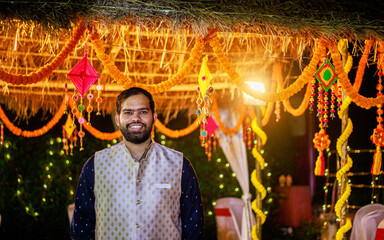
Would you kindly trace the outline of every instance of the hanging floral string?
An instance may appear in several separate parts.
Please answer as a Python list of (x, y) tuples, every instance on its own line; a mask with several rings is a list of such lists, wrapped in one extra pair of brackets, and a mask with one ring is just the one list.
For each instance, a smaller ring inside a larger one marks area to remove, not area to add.
[(59, 67), (68, 56), (74, 49), (78, 43), (85, 30), (85, 25), (81, 22), (74, 31), (72, 36), (65, 46), (55, 58), (49, 63), (44, 66), (39, 68), (36, 72), (32, 72), (25, 75), (19, 74), (14, 74), (8, 73), (0, 69), (0, 79), (5, 82), (9, 83), (13, 85), (26, 85), (36, 83), (44, 79), (48, 76), (52, 74), (53, 71)]
[[(373, 133), (370, 138), (373, 143), (376, 147), (376, 152), (374, 153), (373, 162), (371, 170), (372, 175), (379, 175), (381, 170), (382, 156), (381, 147), (384, 147), (384, 139), (383, 116), (383, 108), (382, 110), (383, 105), (379, 104), (377, 107), (377, 118), (376, 118), (378, 123), (376, 127), (373, 131)], [(382, 63), (384, 59), (384, 43), (379, 41), (378, 48), (378, 63), (377, 61), (378, 77), (379, 77), (377, 87), (376, 85), (377, 93), (378, 97), (383, 95), (382, 89), (383, 91), (382, 78), (383, 74)]]
[(92, 30), (89, 30), (90, 34), (91, 34), (90, 39), (94, 47), (97, 56), (113, 79), (120, 85), (121, 85), (126, 89), (132, 87), (139, 87), (145, 89), (149, 92), (153, 94), (164, 92), (168, 90), (172, 87), (180, 83), (184, 78), (184, 77), (190, 73), (194, 66), (198, 62), (202, 55), (204, 48), (205, 44), (204, 40), (200, 38), (196, 39), (195, 44), (191, 51), (190, 57), (179, 70), (178, 72), (169, 79), (160, 83), (156, 84), (142, 84), (133, 82), (133, 80), (121, 72), (105, 52), (105, 48), (103, 46), (103, 42), (99, 39), (99, 35), (96, 31), (92, 34)]
[(310, 82), (312, 78), (312, 74), (316, 71), (316, 66), (320, 59), (321, 55), (325, 48), (325, 44), (321, 41), (318, 43), (312, 58), (309, 64), (295, 82), (288, 87), (289, 88), (283, 89), (277, 93), (262, 93), (256, 90), (250, 89), (248, 85), (244, 83), (244, 82), (239, 75), (231, 66), (227, 58), (222, 50), (222, 47), (217, 37), (215, 35), (210, 42), (210, 44), (220, 63), (228, 75), (231, 79), (241, 90), (254, 98), (267, 102), (274, 102), (281, 101), (290, 97), (302, 89), (306, 83)]
[(38, 137), (44, 134), (50, 130), (53, 126), (57, 124), (63, 115), (64, 113), (65, 106), (65, 102), (64, 100), (56, 113), (53, 117), (46, 125), (39, 129), (32, 131), (27, 130), (23, 130), (15, 126), (8, 118), (1, 107), (0, 105), (0, 118), (8, 129), (15, 135), (18, 136), (22, 136), (28, 138), (34, 137)]
[(235, 126), (231, 129), (227, 128), (222, 121), (220, 117), (219, 110), (218, 108), (216, 99), (213, 97), (212, 96), (213, 101), (212, 102), (212, 112), (215, 119), (217, 123), (221, 129), (225, 134), (230, 135), (235, 133), (238, 132), (244, 120), (245, 116), (245, 108), (244, 104), (239, 104), (238, 108), (237, 108), (239, 111), (239, 118)]
[(384, 102), (384, 96), (380, 96), (375, 98), (368, 98), (361, 95), (358, 92), (351, 84), (345, 71), (344, 70), (340, 55), (337, 48), (337, 43), (333, 42), (329, 44), (329, 48), (336, 72), (338, 74), (340, 82), (347, 94), (352, 100), (355, 104), (363, 108), (368, 109)]

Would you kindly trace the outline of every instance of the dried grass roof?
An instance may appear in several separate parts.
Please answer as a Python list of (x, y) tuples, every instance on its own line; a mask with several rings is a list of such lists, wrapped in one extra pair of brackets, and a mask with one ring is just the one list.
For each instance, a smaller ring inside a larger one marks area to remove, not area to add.
[(246, 0), (242, 1), (232, 0), (211, 0), (205, 1), (185, 0), (173, 1), (165, 0), (143, 1), (109, 0), (38, 1), (32, 0), (16, 1), (0, 1), (0, 19), (11, 21), (15, 19), (37, 23), (50, 30), (69, 29), (72, 23), (82, 18), (89, 22), (96, 21), (106, 25), (114, 25), (118, 22), (144, 26), (153, 26), (164, 25), (169, 28), (176, 29), (182, 29), (189, 28), (198, 33), (206, 33), (209, 28), (215, 28), (221, 31), (253, 32), (263, 34), (283, 36), (287, 35), (295, 36), (348, 38), (350, 39), (383, 38), (384, 34), (384, 2), (380, 0), (366, 1), (357, 0), (321, 1), (295, 0), (290, 1), (278, 0)]
[[(35, 71), (56, 56), (72, 33), (74, 24), (83, 18), (87, 24), (100, 32), (107, 52), (119, 69), (136, 82), (152, 84), (166, 80), (178, 71), (188, 57), (195, 38), (199, 35), (203, 35), (211, 28), (215, 28), (232, 65), (245, 80), (256, 75), (270, 77), (270, 64), (276, 60), (285, 62), (287, 68), (293, 63), (302, 67), (311, 56), (315, 38), (347, 38), (358, 46), (358, 41), (370, 38), (383, 39), (384, 34), (383, 3), (379, 1), (373, 5), (358, 1), (339, 2), (279, 1), (182, 1), (77, 1), (57, 2), (29, 1), (0, 1), (0, 19), (4, 21), (0, 33), (0, 67), (7, 72), (25, 74)], [(21, 118), (27, 118), (36, 114), (39, 109), (53, 113), (57, 110), (64, 96), (64, 86), (67, 74), (83, 56), (85, 42), (89, 45), (87, 50), (89, 59), (101, 77), (104, 86), (102, 110), (104, 114), (113, 111), (116, 96), (123, 88), (114, 82), (98, 59), (85, 33), (77, 48), (53, 74), (41, 82), (27, 86), (16, 86), (0, 81), (0, 103), (4, 104)], [(191, 73), (177, 86), (164, 93), (155, 95), (157, 106), (167, 118), (171, 118), (182, 110), (187, 110), (191, 116), (196, 109), (197, 81), (200, 65), (196, 65)], [(207, 46), (203, 54), (209, 56), (209, 67), (214, 76), (213, 85), (218, 98), (234, 100), (239, 93), (218, 62), (211, 48)], [(70, 89), (75, 88), (70, 83)]]

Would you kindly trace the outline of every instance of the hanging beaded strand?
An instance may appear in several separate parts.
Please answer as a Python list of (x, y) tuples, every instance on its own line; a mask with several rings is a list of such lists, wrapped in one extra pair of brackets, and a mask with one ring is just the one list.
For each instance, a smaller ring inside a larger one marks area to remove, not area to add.
[(64, 114), (68, 114), (67, 110), (68, 108), (69, 97), (68, 92), (68, 77), (66, 77), (65, 90), (65, 107)]
[(101, 80), (102, 79), (98, 78), (98, 85), (96, 87), (98, 94), (98, 96), (96, 100), (97, 104), (97, 111), (96, 115), (101, 115), (100, 110), (100, 104), (102, 103), (101, 92), (102, 88), (101, 84)]
[(4, 143), (4, 125), (2, 121), (0, 119), (0, 126), (1, 124), (0, 129), (1, 132), (0, 133), (0, 144), (3, 145)]
[(88, 101), (88, 105), (86, 110), (88, 114), (88, 120), (87, 125), (91, 125), (91, 113), (93, 110), (93, 108), (91, 104), (93, 97), (93, 95), (90, 89), (90, 93), (87, 96)]
[(335, 85), (332, 85), (331, 88), (331, 97), (330, 116), (333, 120), (335, 117), (335, 105), (336, 101), (335, 101), (337, 97), (336, 98), (335, 87), (336, 89)]
[(314, 102), (315, 94), (316, 82), (316, 78), (317, 77), (313, 76), (311, 82), (311, 95), (309, 103), (309, 109), (311, 113), (313, 110)]

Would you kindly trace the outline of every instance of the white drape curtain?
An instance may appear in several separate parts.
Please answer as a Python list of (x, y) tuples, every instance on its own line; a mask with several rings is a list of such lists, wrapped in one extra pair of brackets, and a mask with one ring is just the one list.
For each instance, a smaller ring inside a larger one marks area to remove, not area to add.
[[(251, 196), (249, 192), (249, 176), (247, 158), (246, 147), (243, 141), (243, 137), (242, 128), (235, 134), (228, 135), (223, 132), (220, 128), (216, 132), (220, 140), (220, 145), (227, 159), (231, 166), (232, 170), (236, 173), (236, 177), (242, 189), (243, 194), (242, 199), (244, 202), (244, 207), (242, 216), (241, 233), (241, 240), (251, 240), (251, 234), (252, 225), (251, 216), (252, 215), (251, 208), (251, 204), (250, 202)], [(238, 120), (239, 116), (237, 111), (228, 109), (219, 109), (221, 119), (224, 124), (227, 128), (233, 128)]]

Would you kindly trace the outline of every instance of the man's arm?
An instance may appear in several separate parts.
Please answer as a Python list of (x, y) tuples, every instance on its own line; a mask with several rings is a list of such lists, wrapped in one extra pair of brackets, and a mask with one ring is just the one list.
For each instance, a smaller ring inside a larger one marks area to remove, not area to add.
[(94, 188), (94, 156), (91, 156), (89, 160), (84, 164), (78, 183), (75, 196), (75, 207), (73, 217), (71, 223), (71, 239), (95, 239), (95, 219), (96, 221), (94, 203), (95, 203)]
[(180, 201), (181, 212), (182, 230), (182, 240), (194, 240), (201, 239), (202, 237), (204, 223), (204, 219), (202, 203), (198, 181), (194, 170), (188, 159), (184, 157), (183, 162), (182, 179), (181, 183), (182, 191)]

